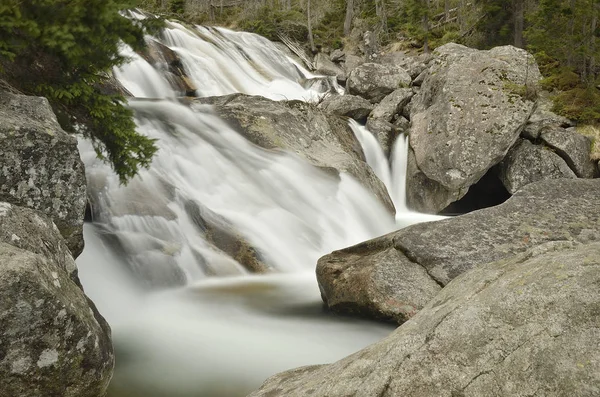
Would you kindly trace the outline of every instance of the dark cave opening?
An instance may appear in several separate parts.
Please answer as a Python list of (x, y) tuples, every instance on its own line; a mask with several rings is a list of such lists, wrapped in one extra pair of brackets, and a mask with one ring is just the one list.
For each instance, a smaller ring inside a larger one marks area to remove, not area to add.
[(458, 201), (452, 203), (440, 212), (440, 214), (447, 215), (457, 215), (466, 213), (480, 209), (494, 206), (502, 203), (512, 196), (508, 192), (499, 178), (494, 167), (487, 172), (478, 182), (470, 187), (466, 195)]

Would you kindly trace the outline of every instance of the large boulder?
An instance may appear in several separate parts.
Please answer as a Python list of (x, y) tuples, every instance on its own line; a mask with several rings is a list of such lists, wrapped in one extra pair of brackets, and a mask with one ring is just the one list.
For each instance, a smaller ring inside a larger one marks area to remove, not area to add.
[(383, 119), (377, 118), (368, 118), (366, 124), (366, 128), (374, 135), (382, 149), (385, 155), (385, 156), (389, 158), (392, 146), (398, 134), (398, 128), (391, 123)]
[(590, 397), (600, 395), (600, 350), (597, 345), (600, 332), (600, 290), (600, 243), (578, 246), (568, 242), (554, 241), (510, 258), (480, 266), (456, 279), (445, 288), (416, 316), (383, 340), (331, 365), (307, 367), (278, 374), (266, 381), (251, 397), (342, 396), (379, 397), (406, 396), (432, 397), (527, 396), (572, 396)]
[(5, 203), (0, 203), (0, 286), (2, 292), (0, 296), (0, 395), (14, 397), (43, 397), (50, 396), (73, 397), (95, 397), (104, 396), (112, 374), (114, 360), (109, 327), (82, 290), (77, 279), (74, 262), (60, 234), (50, 219), (38, 212)]
[(41, 211), (52, 219), (65, 239), (69, 248), (75, 257), (79, 255), (83, 249), (83, 222), (86, 200), (86, 183), (83, 163), (79, 156), (76, 138), (68, 134), (61, 129), (46, 98), (16, 95), (0, 91), (0, 178), (0, 200)]
[[(534, 108), (534, 103), (527, 94), (534, 88), (541, 75), (533, 59), (526, 51), (510, 46), (498, 47), (488, 51), (479, 51), (455, 44), (447, 44), (437, 49), (421, 89), (411, 102), (411, 124), (410, 143), (415, 155), (416, 167), (429, 179), (443, 188), (416, 194), (409, 191), (425, 186), (421, 183), (417, 184), (410, 178), (407, 182), (409, 196), (427, 196), (446, 192), (443, 196), (418, 202), (409, 201), (409, 206), (423, 212), (437, 212), (466, 194), (470, 186), (477, 182), (491, 167), (500, 162), (517, 139)], [(432, 203), (437, 203), (435, 207), (427, 206)]]
[(387, 95), (391, 93), (396, 89), (409, 86), (411, 81), (410, 75), (401, 67), (394, 65), (384, 65), (373, 63), (365, 63), (355, 68), (349, 75), (346, 86), (350, 94), (359, 95), (369, 100), (373, 103), (378, 103)]
[(318, 107), (335, 114), (352, 118), (358, 121), (364, 121), (373, 109), (373, 105), (368, 101), (361, 97), (353, 95), (330, 95), (321, 102)]
[(499, 166), (499, 176), (505, 187), (509, 193), (513, 194), (524, 186), (530, 183), (546, 179), (571, 178), (576, 178), (575, 174), (569, 167), (565, 161), (557, 154), (545, 147), (533, 144), (527, 140), (521, 140), (511, 149)]
[(346, 172), (355, 178), (366, 188), (372, 192), (389, 211), (394, 212), (394, 208), (385, 187), (366, 163), (360, 144), (355, 137), (346, 120), (319, 109), (313, 105), (299, 101), (274, 101), (258, 96), (250, 96), (242, 94), (234, 94), (227, 96), (198, 99), (198, 103), (211, 103), (219, 116), (228, 122), (250, 142), (267, 149), (284, 149), (300, 155), (314, 165), (330, 172)]
[(376, 318), (387, 318), (401, 322), (407, 319), (435, 294), (435, 289), (424, 279), (425, 275), (438, 284), (444, 286), (457, 276), (483, 263), (507, 259), (536, 246), (551, 241), (571, 241), (579, 243), (587, 243), (600, 239), (600, 213), (597, 209), (600, 204), (600, 180), (566, 179), (554, 179), (531, 184), (524, 187), (503, 204), (445, 220), (414, 225), (382, 237), (334, 252), (321, 258), (317, 266), (317, 277), (324, 301), (331, 309), (341, 312), (358, 313)]

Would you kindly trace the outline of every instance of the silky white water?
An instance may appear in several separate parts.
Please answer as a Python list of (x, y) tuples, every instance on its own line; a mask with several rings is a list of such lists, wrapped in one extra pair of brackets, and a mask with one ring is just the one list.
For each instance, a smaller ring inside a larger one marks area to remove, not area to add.
[[(94, 222), (85, 226), (86, 251), (77, 260), (82, 284), (112, 327), (118, 361), (109, 396), (241, 396), (258, 387), (267, 376), (293, 367), (335, 361), (386, 335), (391, 327), (323, 314), (314, 269), (317, 259), (327, 253), (397, 229), (397, 223), (375, 198), (347, 174), (335, 179), (291, 154), (264, 150), (244, 140), (205, 105), (184, 106), (175, 99), (180, 93), (171, 86), (162, 64), (153, 65), (124, 47), (132, 62), (114, 71), (117, 78), (136, 98), (129, 100), (140, 132), (156, 139), (159, 149), (150, 170), (146, 170), (124, 187), (108, 167), (97, 160), (88, 143), (82, 141), (80, 147), (87, 172)], [(240, 92), (273, 98), (313, 100), (338, 87), (331, 80), (313, 76), (261, 36), (205, 27), (192, 30), (171, 22), (159, 41), (178, 54), (186, 71), (202, 96)], [(269, 275), (250, 275), (247, 269), (209, 242), (198, 213), (208, 213), (234, 227), (272, 271)], [(387, 160), (378, 158), (376, 142), (365, 143), (359, 136), (370, 164), (384, 181), (401, 213), (403, 194)]]

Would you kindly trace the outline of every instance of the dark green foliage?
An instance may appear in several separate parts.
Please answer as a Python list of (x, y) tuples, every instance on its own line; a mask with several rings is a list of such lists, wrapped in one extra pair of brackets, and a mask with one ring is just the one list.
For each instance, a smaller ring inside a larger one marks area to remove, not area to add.
[(268, 6), (263, 6), (257, 13), (255, 19), (247, 19), (240, 21), (239, 28), (248, 31), (259, 34), (268, 38), (271, 40), (278, 40), (277, 34), (284, 23), (289, 21), (296, 22), (300, 21), (304, 22), (305, 16), (295, 9), (289, 10), (278, 10)]
[[(156, 150), (153, 140), (136, 133), (131, 111), (124, 106), (124, 98), (116, 93), (107, 93), (104, 87), (108, 81), (111, 68), (125, 61), (118, 51), (121, 41), (140, 51), (144, 46), (144, 27), (138, 22), (134, 22), (120, 15), (118, 11), (136, 6), (135, 0), (5, 0), (0, 7), (0, 77), (25, 94), (46, 96), (52, 105), (63, 127), (67, 130), (81, 132), (91, 138), (98, 154), (111, 163), (123, 183), (136, 174), (141, 167), (148, 167)], [(157, 27), (156, 20), (148, 20), (153, 26)]]

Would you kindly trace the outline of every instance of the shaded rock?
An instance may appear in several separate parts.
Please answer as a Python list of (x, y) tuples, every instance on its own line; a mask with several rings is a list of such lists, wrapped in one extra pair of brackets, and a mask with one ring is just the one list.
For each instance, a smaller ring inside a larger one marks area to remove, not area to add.
[[(536, 64), (532, 64), (532, 57), (523, 50), (510, 46), (498, 47), (488, 51), (479, 51), (455, 44), (447, 44), (435, 50), (435, 56), (420, 90), (411, 101), (410, 116), (411, 124), (410, 142), (415, 154), (416, 165), (424, 175), (442, 186), (450, 193), (446, 196), (424, 201), (422, 203), (440, 203), (435, 207), (419, 207), (417, 202), (408, 202), (413, 208), (426, 212), (436, 212), (465, 195), (471, 185), (477, 182), (491, 167), (500, 162), (518, 137), (534, 108), (534, 103), (522, 96), (526, 77), (528, 86), (534, 86), (541, 76)], [(418, 187), (410, 179), (407, 183), (407, 190), (413, 190)], [(417, 193), (423, 196), (437, 194), (437, 191)]]
[(587, 137), (591, 140), (591, 151), (590, 156), (591, 160), (596, 162), (600, 161), (600, 129), (594, 126), (588, 125), (587, 126), (577, 127), (573, 127), (567, 128), (567, 131), (571, 133), (577, 133), (583, 135)]
[(335, 114), (352, 118), (358, 121), (364, 121), (373, 109), (373, 105), (368, 101), (361, 97), (353, 95), (330, 95), (321, 102), (318, 107)]
[(394, 127), (398, 130), (398, 133), (407, 133), (410, 129), (410, 123), (406, 118), (402, 116), (398, 116), (393, 122)]
[[(588, 243), (600, 240), (600, 213), (597, 209), (600, 202), (600, 180), (560, 179), (540, 182), (527, 185), (503, 204), (440, 221), (413, 225), (383, 237), (335, 252), (320, 259), (317, 268), (318, 279), (325, 302), (329, 304), (330, 297), (334, 297), (334, 309), (343, 310), (344, 306), (339, 304), (340, 296), (347, 300), (346, 307), (353, 307), (353, 312), (380, 318), (385, 316), (399, 318), (385, 303), (388, 299), (394, 301), (394, 290), (408, 293), (403, 298), (404, 304), (417, 308), (424, 297), (419, 293), (413, 297), (407, 296), (413, 284), (406, 284), (396, 272), (407, 272), (406, 267), (412, 263), (408, 277), (414, 280), (414, 266), (422, 266), (433, 281), (443, 286), (459, 275), (481, 264), (510, 258), (531, 248), (552, 241), (569, 241), (579, 243)], [(368, 295), (359, 285), (367, 285), (370, 289), (379, 291), (379, 295)], [(388, 281), (374, 276), (379, 273), (392, 275)], [(360, 262), (356, 255), (365, 253), (361, 268), (355, 265)], [(369, 301), (364, 296), (376, 296), (377, 300)], [(376, 269), (384, 264), (390, 269)], [(393, 248), (398, 253), (389, 253)], [(361, 310), (355, 309), (360, 304)]]
[(573, 122), (567, 118), (556, 114), (552, 112), (553, 104), (552, 100), (547, 95), (542, 92), (536, 102), (536, 106), (535, 110), (527, 122), (521, 135), (525, 138), (535, 140), (539, 138), (542, 130), (548, 127), (552, 128), (557, 127), (568, 127), (573, 126)]
[(330, 53), (330, 60), (333, 62), (344, 62), (346, 58), (346, 55), (344, 51), (340, 49), (336, 49)]
[(394, 91), (382, 99), (380, 103), (376, 105), (370, 117), (383, 119), (386, 121), (391, 122), (393, 118), (396, 114), (401, 114), (404, 108), (411, 100), (414, 94), (411, 88), (401, 88)]
[(204, 234), (206, 240), (241, 264), (243, 267), (252, 272), (259, 273), (264, 273), (273, 269), (263, 261), (260, 253), (236, 230), (235, 226), (221, 216), (212, 211), (198, 202), (189, 200), (185, 204), (185, 209), (199, 231)]
[(547, 145), (556, 151), (556, 152), (568, 165), (575, 173), (578, 177), (585, 178), (592, 178), (597, 174), (595, 165), (590, 158), (590, 151), (592, 140), (585, 136), (572, 131), (569, 131), (559, 127), (547, 127), (542, 130), (540, 138)]
[(346, 54), (344, 65), (344, 69), (347, 75), (349, 76), (351, 72), (361, 65), (365, 63), (365, 59), (359, 56), (350, 54)]
[(407, 54), (406, 52), (399, 51), (387, 53), (379, 57), (379, 62), (383, 64), (389, 64), (399, 66), (406, 70), (413, 80), (422, 73), (427, 68), (427, 64), (431, 61), (432, 57), (431, 54)]
[(373, 103), (379, 102), (387, 95), (399, 88), (410, 86), (411, 79), (407, 72), (399, 66), (391, 65), (384, 65), (373, 63), (366, 63), (357, 67), (349, 74), (347, 83), (348, 93), (361, 96), (369, 100)]
[(199, 103), (214, 103), (216, 112), (252, 143), (267, 149), (284, 149), (300, 155), (314, 165), (330, 172), (346, 172), (354, 177), (367, 189), (372, 192), (389, 211), (394, 212), (393, 205), (385, 187), (366, 163), (360, 146), (346, 120), (319, 109), (308, 103), (297, 101), (272, 101), (263, 97), (236, 94), (228, 96), (200, 99)]
[(79, 156), (76, 138), (68, 134), (61, 129), (47, 99), (43, 98), (9, 94), (5, 92), (0, 92), (0, 177), (0, 200), (37, 210), (50, 217), (59, 229), (74, 257), (80, 255), (84, 245), (82, 230), (86, 199), (86, 185), (84, 167)]
[(389, 157), (393, 143), (397, 135), (398, 135), (397, 130), (394, 125), (383, 119), (375, 118), (368, 118), (366, 125), (366, 128), (375, 136), (381, 147), (386, 157)]
[(393, 235), (387, 235), (354, 247), (332, 253), (321, 258), (317, 266), (317, 276), (323, 299), (331, 310), (343, 313), (372, 317), (382, 320), (389, 320), (401, 323), (412, 317), (442, 289), (429, 275), (422, 266), (413, 262), (393, 247)]
[(339, 79), (346, 80), (346, 75), (343, 69), (338, 66), (332, 62), (326, 54), (322, 53), (318, 53), (315, 57), (315, 72), (318, 74), (328, 75), (331, 76), (335, 76)]
[(570, 243), (551, 242), (518, 256), (481, 266), (455, 280), (440, 292), (422, 311), (383, 340), (331, 365), (303, 368), (282, 373), (269, 378), (251, 397), (342, 396), (386, 397), (399, 396), (462, 396), (467, 397), (492, 396), (570, 396), (575, 391), (578, 396), (592, 397), (600, 394), (600, 351), (597, 346), (600, 324), (598, 309), (600, 305), (600, 243), (569, 249)]
[[(164, 73), (174, 90), (178, 91), (180, 95), (190, 96), (193, 97), (197, 95), (197, 88), (192, 80), (187, 74), (179, 56), (176, 52), (158, 41), (152, 39), (148, 41), (148, 49), (146, 54), (143, 54), (146, 60), (152, 64), (164, 64), (164, 68), (169, 73)], [(207, 41), (211, 42), (213, 41), (204, 36)]]
[(83, 292), (78, 279), (74, 261), (62, 237), (53, 222), (40, 212), (6, 203), (0, 203), (0, 305), (0, 395), (14, 397), (39, 397), (54, 396), (77, 397), (95, 397), (104, 395), (112, 374), (114, 360), (109, 326)]
[(576, 178), (575, 174), (561, 157), (552, 151), (542, 146), (537, 146), (526, 140), (522, 140), (510, 150), (506, 157), (499, 166), (499, 176), (508, 192), (512, 194), (518, 191), (524, 186), (534, 182), (546, 179), (571, 178)]

